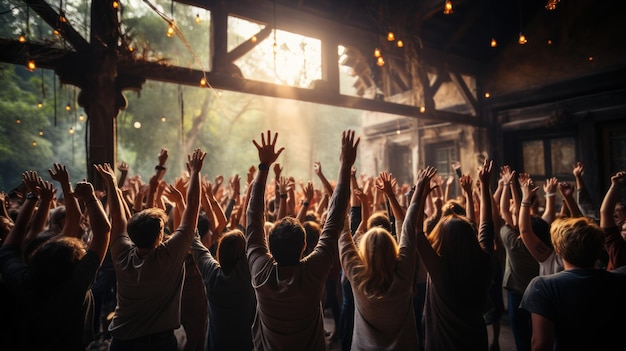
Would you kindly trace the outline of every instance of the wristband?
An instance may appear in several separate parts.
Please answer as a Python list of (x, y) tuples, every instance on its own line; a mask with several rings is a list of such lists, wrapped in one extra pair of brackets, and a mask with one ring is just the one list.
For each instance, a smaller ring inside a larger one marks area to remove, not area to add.
[(259, 171), (260, 170), (262, 170), (266, 171), (270, 169), (270, 166), (264, 163), (260, 163), (258, 166)]
[(552, 193), (547, 193), (546, 192), (545, 197), (550, 197), (555, 196), (555, 192), (550, 192)]
[(26, 195), (26, 199), (31, 199), (38, 200), (38, 196), (35, 194), (31, 192), (30, 192)]
[(530, 207), (531, 203), (530, 202), (526, 202), (522, 201), (520, 205), (523, 207)]
[(302, 206), (304, 206), (308, 207), (309, 206), (309, 202), (307, 201), (303, 201), (302, 204)]
[(156, 167), (155, 165), (155, 170), (162, 171), (166, 169), (164, 166), (158, 165)]
[(289, 196), (286, 194), (280, 194), (280, 198), (286, 198)]

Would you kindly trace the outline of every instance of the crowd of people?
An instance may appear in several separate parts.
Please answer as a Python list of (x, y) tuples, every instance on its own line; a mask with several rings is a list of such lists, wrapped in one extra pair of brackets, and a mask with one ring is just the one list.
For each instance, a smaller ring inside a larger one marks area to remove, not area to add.
[[(284, 148), (279, 146), (278, 134), (268, 131), (252, 142), (258, 153), (259, 164), (248, 169), (245, 184), (239, 175), (215, 177), (213, 183), (201, 174), (206, 153), (198, 149), (187, 155), (187, 171), (169, 183), (162, 178), (167, 170), (168, 149), (159, 152), (154, 173), (145, 184), (139, 175), (130, 176), (127, 163), (94, 165), (105, 189), (97, 192), (87, 180), (72, 184), (66, 166), (54, 163), (48, 174), (62, 190), (33, 171), (24, 171), (20, 187), (0, 195), (0, 345), (7, 350), (181, 350), (327, 350), (332, 343), (342, 350), (499, 350), (500, 319), (508, 312), (517, 350), (605, 350), (626, 348), (620, 332), (626, 328), (626, 220), (622, 198), (626, 184), (626, 171), (615, 172), (599, 209), (599, 220), (589, 215), (593, 204), (583, 178), (583, 164), (573, 165), (574, 185), (551, 177), (546, 179), (541, 193), (530, 175), (487, 160), (476, 170), (476, 178), (462, 172), (458, 162), (452, 165), (455, 174), (445, 179), (430, 165), (416, 172), (414, 184), (400, 184), (388, 171), (372, 177), (354, 167), (360, 140), (351, 129), (342, 133), (337, 180), (327, 179), (318, 161), (313, 166), (321, 188), (286, 175), (278, 160)], [(451, 188), (457, 181), (463, 194), (453, 198)], [(326, 331), (324, 317), (334, 319), (334, 329)]]

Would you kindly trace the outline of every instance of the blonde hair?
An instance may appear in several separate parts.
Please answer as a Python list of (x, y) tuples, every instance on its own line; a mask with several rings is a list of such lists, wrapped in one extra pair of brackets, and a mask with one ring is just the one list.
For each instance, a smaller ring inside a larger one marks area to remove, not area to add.
[(590, 268), (595, 266), (597, 260), (600, 256), (604, 246), (604, 234), (597, 224), (585, 217), (579, 217), (577, 218), (564, 218), (556, 219), (552, 224), (550, 230), (551, 237), (555, 252), (561, 256), (566, 261), (577, 267), (584, 268)]
[(396, 241), (386, 229), (379, 227), (374, 227), (366, 232), (359, 241), (358, 250), (359, 256), (361, 263), (354, 278), (354, 283), (357, 289), (365, 295), (369, 297), (378, 299), (383, 297), (393, 282), (394, 275), (399, 255), (399, 250)]

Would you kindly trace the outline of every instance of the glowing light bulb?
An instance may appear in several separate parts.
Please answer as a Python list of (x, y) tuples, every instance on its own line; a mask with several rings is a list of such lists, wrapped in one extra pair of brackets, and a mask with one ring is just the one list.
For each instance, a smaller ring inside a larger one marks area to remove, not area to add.
[(113, 1), (112, 6), (114, 9), (118, 9), (119, 7), (119, 2), (117, 1)]
[(67, 21), (67, 20), (63, 13), (61, 13), (59, 17), (59, 21), (63, 23), (66, 23)]
[(553, 43), (551, 39), (548, 39), (547, 43), (548, 45), (552, 45), (552, 43)]
[(387, 35), (387, 40), (389, 41), (393, 41), (395, 40), (395, 36), (393, 32), (391, 31), (389, 31)]
[(39, 133), (39, 136), (43, 136), (44, 134), (44, 132), (43, 131), (39, 131), (38, 135)]
[(593, 56), (589, 56), (588, 58), (588, 62), (589, 60), (590, 62), (594, 60)]
[(53, 33), (55, 36), (59, 36), (60, 34), (60, 33), (59, 29), (55, 29), (54, 28)]
[(374, 57), (381, 57), (381, 52), (379, 48), (376, 48), (374, 51)]
[(399, 135), (400, 135), (401, 131), (400, 133), (400, 130), (396, 130), (396, 134)]
[(490, 93), (489, 92), (485, 92), (484, 95), (485, 98), (490, 98)]
[(34, 61), (35, 60), (29, 60), (27, 63), (27, 69), (30, 71), (34, 71), (36, 69), (36, 65)]
[(79, 117), (80, 122), (81, 121), (84, 121), (85, 119), (85, 117), (82, 113)]
[(129, 52), (133, 52), (134, 51), (134, 47), (130, 46), (129, 45), (128, 50)]
[(497, 47), (497, 42), (495, 38), (492, 38), (490, 44), (491, 47), (493, 48)]
[(195, 21), (196, 24), (200, 24), (201, 23), (201, 19), (199, 14), (196, 14)]
[(257, 38), (256, 36), (252, 36), (250, 39), (250, 40), (252, 43), (256, 43), (257, 42)]
[(37, 142), (35, 141), (33, 141), (32, 144), (33, 147), (36, 147), (37, 146)]
[(167, 120), (165, 116), (162, 116), (161, 118), (161, 122), (163, 122), (163, 123), (167, 121), (165, 120)]
[(200, 81), (200, 86), (202, 87), (206, 87), (207, 85), (207, 81), (205, 77), (202, 77)]
[(420, 106), (420, 110), (419, 108), (420, 113), (425, 113), (426, 110), (424, 106)]
[(137, 129), (141, 128), (141, 122), (137, 121), (135, 123), (134, 121), (133, 127)]
[(518, 40), (518, 43), (521, 45), (523, 45), (527, 43), (527, 40), (524, 34), (520, 32)]
[(379, 56), (377, 60), (377, 65), (380, 67), (384, 65), (385, 64), (384, 60), (382, 56)]
[(22, 34), (23, 35), (20, 35), (18, 39), (20, 41), (18, 42), (25, 43), (26, 41), (26, 36)]
[(43, 103), (41, 102), (40, 102), (37, 104), (38, 108), (42, 108), (43, 107)]
[(71, 111), (72, 108), (69, 102), (65, 107), (66, 112), (67, 111)]
[(398, 48), (401, 48), (405, 45), (404, 44), (402, 40), (398, 40), (396, 43), (396, 44)]
[(69, 134), (74, 134), (74, 132), (75, 132), (73, 127), (72, 126), (69, 130)]
[(446, 0), (444, 5), (444, 9), (443, 13), (446, 15), (454, 13), (453, 12), (453, 8), (452, 3), (450, 0)]
[(21, 124), (21, 120), (20, 119), (16, 119), (16, 123), (19, 124)]
[(175, 25), (173, 20), (168, 27), (167, 32), (167, 36), (172, 38), (175, 32), (174, 27)]

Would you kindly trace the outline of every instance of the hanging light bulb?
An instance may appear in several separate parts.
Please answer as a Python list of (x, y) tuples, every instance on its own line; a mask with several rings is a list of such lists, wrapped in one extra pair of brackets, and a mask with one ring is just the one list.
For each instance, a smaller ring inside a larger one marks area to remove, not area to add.
[(378, 58), (381, 57), (381, 52), (379, 48), (376, 48), (374, 51), (374, 57)]
[(71, 111), (72, 108), (70, 103), (68, 102), (69, 103), (65, 106), (65, 110), (67, 111)]
[(38, 108), (42, 108), (43, 107), (43, 103), (41, 101), (39, 102), (38, 102), (37, 106)]
[(497, 42), (495, 38), (492, 38), (491, 41), (490, 46), (493, 48), (497, 47)]
[(527, 43), (527, 40), (524, 34), (520, 32), (518, 40), (518, 43), (521, 45), (523, 45)]
[(552, 45), (553, 41), (550, 39), (548, 39), (547, 42), (548, 45)]
[(112, 6), (114, 9), (118, 9), (119, 7), (119, 2), (117, 1), (113, 1)]
[(450, 0), (446, 0), (444, 5), (444, 9), (443, 13), (446, 15), (454, 13), (453, 12), (453, 6), (451, 1)]
[(25, 43), (27, 40), (25, 35), (23, 34), (21, 34), (18, 39), (20, 43)]
[(38, 134), (40, 135), (38, 136), (43, 136), (44, 134), (44, 133), (41, 129)]
[(82, 114), (80, 114), (79, 119), (80, 121), (84, 121), (85, 120), (85, 116)]
[(489, 92), (485, 92), (484, 95), (485, 98), (490, 98), (490, 93)]
[(169, 25), (167, 31), (167, 36), (172, 38), (175, 32), (174, 28), (175, 24), (173, 20)]
[(69, 134), (74, 134), (75, 131), (73, 127), (72, 126), (69, 130)]
[(202, 77), (200, 81), (200, 86), (202, 87), (206, 87), (207, 85), (207, 81), (205, 77)]
[(53, 31), (53, 34), (56, 36), (60, 36), (60, 30), (57, 28), (56, 27)]
[(393, 32), (391, 31), (389, 31), (387, 35), (387, 40), (389, 41), (393, 41), (395, 40), (395, 36)]
[(19, 124), (21, 124), (21, 120), (18, 118), (17, 120), (16, 118), (16, 123)]
[(163, 116), (161, 118), (161, 122), (165, 123), (167, 119), (165, 118), (167, 117)]
[(398, 48), (402, 48), (404, 45), (403, 41), (399, 39), (396, 43), (396, 44)]
[(36, 65), (34, 60), (28, 60), (27, 63), (27, 69), (30, 71), (34, 71), (36, 69)]
[(201, 19), (199, 14), (196, 14), (195, 21), (196, 24), (200, 24), (201, 23)]
[(254, 36), (251, 37), (250, 40), (252, 43), (256, 43), (257, 42), (257, 38), (255, 34)]
[(66, 19), (64, 11), (60, 11), (59, 17), (59, 21), (63, 23), (66, 23), (67, 21), (67, 19)]
[(419, 108), (420, 113), (425, 113), (426, 110), (424, 106), (420, 106), (420, 110)]
[(377, 65), (380, 67), (384, 65), (385, 63), (385, 62), (382, 56), (379, 56), (377, 60)]
[(35, 141), (33, 141), (32, 144), (33, 147), (36, 147), (37, 146), (37, 142)]

